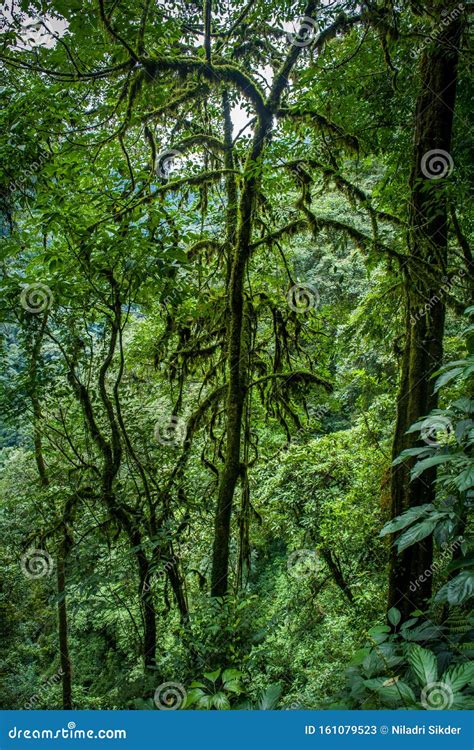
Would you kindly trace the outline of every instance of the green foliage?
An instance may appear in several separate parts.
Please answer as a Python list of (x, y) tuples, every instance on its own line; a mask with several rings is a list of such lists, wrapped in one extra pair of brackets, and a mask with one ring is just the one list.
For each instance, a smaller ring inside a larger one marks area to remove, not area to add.
[[(446, 629), (434, 626), (414, 615), (410, 620), (403, 623), (392, 632), (388, 626), (379, 626), (368, 631), (369, 644), (356, 653), (346, 673), (347, 687), (341, 694), (339, 702), (331, 707), (372, 709), (387, 708), (393, 709), (400, 708), (432, 710), (439, 709), (472, 709), (474, 702), (474, 665), (464, 659), (454, 641), (443, 640)], [(430, 648), (425, 648), (416, 641), (428, 644)], [(474, 622), (471, 615), (470, 625), (471, 633)]]
[[(92, 0), (23, 1), (13, 4), (0, 29), (4, 81), (1, 89), (0, 182), (0, 347), (4, 365), (0, 380), (0, 512), (1, 560), (0, 620), (5, 647), (1, 667), (3, 707), (61, 707), (58, 607), (65, 606), (74, 708), (155, 710), (156, 687), (171, 681), (187, 688), (186, 708), (201, 710), (315, 708), (333, 703), (343, 686), (343, 667), (368, 632), (371, 643), (357, 655), (342, 702), (351, 707), (417, 706), (430, 680), (448, 683), (456, 706), (467, 707), (471, 694), (472, 623), (464, 612), (472, 595), (472, 326), (467, 329), (468, 354), (463, 350), (458, 312), (470, 292), (468, 273), (472, 229), (468, 212), (468, 134), (453, 130), (454, 181), (444, 181), (450, 208), (444, 302), (448, 304), (445, 347), (453, 359), (436, 375), (443, 406), (412, 429), (433, 438), (399, 457), (412, 462), (412, 478), (432, 476), (437, 467), (437, 498), (390, 520), (390, 446), (396, 417), (407, 281), (427, 274), (436, 292), (439, 267), (413, 265), (406, 231), (410, 221), (410, 127), (420, 86), (419, 69), (411, 56), (413, 39), (430, 34), (432, 19), (398, 3), (389, 14), (372, 2), (360, 15), (354, 2), (317, 4), (318, 35), (307, 48), (292, 48), (286, 30), (299, 11), (291, 2), (251, 2), (242, 17), (242, 2), (212, 3), (210, 58), (202, 42), (202, 4), (177, 0), (170, 15), (161, 3), (105, 3), (108, 20)], [(390, 533), (401, 553), (433, 534), (436, 551), (434, 611), (403, 623), (396, 607), (385, 618)], [(209, 597), (215, 549), (220, 550), (217, 499), (230, 474), (236, 479), (230, 507), (228, 593)], [(48, 556), (51, 570), (38, 578), (25, 575), (25, 558), (33, 548)], [(460, 70), (456, 107), (467, 120), (470, 99), (465, 72)], [(47, 297), (39, 310), (24, 302), (38, 284)], [(237, 430), (231, 428), (241, 394), (244, 402)], [(434, 194), (437, 188), (425, 180), (420, 192)], [(430, 211), (442, 218), (443, 200)], [(232, 400), (229, 395), (233, 377), (239, 381)], [(55, 574), (64, 562), (65, 584)], [(233, 441), (236, 460), (227, 472)]]
[[(425, 504), (411, 508), (385, 525), (379, 535), (399, 534), (395, 542), (399, 553), (431, 534), (438, 545), (444, 552), (425, 575), (436, 575), (440, 569), (449, 579), (435, 590), (432, 609), (427, 615), (436, 621), (436, 604), (445, 603), (454, 614), (458, 607), (467, 627), (458, 627), (455, 635), (451, 630), (449, 617), (447, 625), (434, 625), (431, 619), (420, 620), (419, 613), (400, 625), (400, 614), (395, 607), (388, 612), (388, 619), (394, 630), (387, 626), (379, 626), (368, 631), (372, 643), (357, 653), (347, 674), (347, 691), (341, 695), (343, 704), (348, 707), (373, 708), (384, 707), (472, 709), (474, 705), (474, 671), (472, 661), (465, 661), (471, 645), (474, 621), (471, 615), (463, 615), (463, 608), (474, 595), (474, 577), (472, 569), (472, 528), (469, 520), (472, 482), (468, 479), (474, 465), (472, 453), (473, 437), (472, 401), (462, 396), (411, 427), (409, 432), (420, 432), (425, 445), (404, 451), (395, 461), (395, 465), (407, 459), (415, 460), (411, 473), (412, 480), (434, 466), (438, 466), (437, 483), (438, 488), (437, 505)], [(444, 389), (448, 384), (462, 390), (472, 379), (473, 373), (465, 359), (454, 363), (448, 363), (442, 370), (450, 376), (437, 379), (437, 388)], [(430, 645), (425, 649), (415, 641)]]
[(184, 708), (190, 708), (194, 706), (198, 709), (208, 709), (227, 710), (231, 708), (231, 702), (235, 700), (235, 697), (241, 694), (243, 690), (241, 683), (242, 674), (239, 670), (230, 668), (223, 670), (220, 668), (212, 672), (204, 673), (201, 681), (193, 681), (188, 692)]

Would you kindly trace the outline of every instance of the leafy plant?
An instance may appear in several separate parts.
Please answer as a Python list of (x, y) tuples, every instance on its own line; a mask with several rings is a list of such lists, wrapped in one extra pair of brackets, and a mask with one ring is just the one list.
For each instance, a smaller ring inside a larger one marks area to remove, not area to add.
[(227, 710), (231, 708), (231, 703), (235, 696), (240, 695), (243, 691), (241, 682), (242, 674), (239, 670), (230, 668), (223, 670), (220, 668), (212, 672), (208, 672), (203, 674), (202, 680), (192, 682), (188, 692), (184, 708), (194, 707), (198, 709), (208, 709)]
[[(369, 643), (356, 653), (346, 673), (347, 685), (340, 697), (339, 707), (370, 709), (385, 708), (436, 709), (465, 709), (474, 707), (474, 664), (467, 661), (453, 640), (449, 651), (445, 640), (446, 628), (421, 619), (417, 614), (400, 625), (400, 613), (395, 607), (389, 611), (389, 620), (395, 631), (388, 625), (380, 625), (368, 630)], [(429, 650), (417, 642), (430, 643)], [(469, 621), (471, 633), (474, 620), (471, 616)]]
[(256, 701), (252, 701), (249, 699), (237, 705), (237, 708), (241, 710), (273, 710), (277, 708), (282, 691), (282, 685), (278, 683), (272, 683), (262, 690), (260, 692)]

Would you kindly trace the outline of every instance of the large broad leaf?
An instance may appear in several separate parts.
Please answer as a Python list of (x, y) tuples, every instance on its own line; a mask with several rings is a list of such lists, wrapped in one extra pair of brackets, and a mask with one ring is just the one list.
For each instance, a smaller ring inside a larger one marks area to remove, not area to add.
[(200, 704), (203, 698), (207, 696), (206, 692), (200, 688), (193, 688), (187, 692), (184, 708), (187, 708), (195, 704)]
[(459, 374), (463, 372), (464, 367), (456, 367), (445, 372), (437, 378), (434, 389), (436, 393), (438, 390), (449, 382)]
[[(474, 400), (467, 397), (462, 397), (453, 402), (452, 407), (455, 407), (466, 414), (474, 414)], [(473, 327), (473, 334), (474, 332), (474, 325)]]
[(380, 533), (381, 537), (400, 530), (408, 526), (413, 523), (421, 517), (435, 510), (433, 504), (425, 504), (411, 508), (401, 515), (384, 525)]
[(378, 644), (378, 645), (366, 655), (362, 663), (362, 667), (367, 677), (372, 677), (378, 674), (385, 673), (387, 669), (396, 666), (404, 660), (403, 657), (397, 655), (394, 645), (389, 642)]
[(444, 514), (436, 514), (427, 520), (425, 520), (420, 523), (416, 524), (405, 531), (399, 538), (396, 543), (399, 554), (400, 553), (410, 546), (430, 535), (433, 531), (440, 517), (444, 517)]
[(450, 705), (451, 710), (474, 710), (474, 696), (472, 695), (456, 694), (453, 699), (451, 706)]
[(457, 570), (461, 568), (474, 568), (474, 553), (471, 553), (451, 562), (448, 567), (448, 571), (452, 571)]
[(421, 626), (404, 631), (403, 635), (406, 641), (419, 642), (426, 642), (440, 638), (443, 632), (442, 626), (436, 625), (425, 621)]
[(441, 455), (436, 455), (425, 459), (416, 463), (411, 472), (411, 481), (419, 476), (426, 470), (435, 466), (455, 460), (456, 456), (452, 454), (443, 454)]
[(224, 687), (227, 692), (231, 692), (237, 694), (243, 693), (242, 692), (242, 686), (239, 680), (230, 680), (226, 683), (225, 683)]
[(212, 698), (212, 703), (215, 708), (219, 710), (230, 710), (230, 704), (228, 698), (224, 692), (217, 692)]
[(217, 671), (204, 673), (203, 675), (205, 678), (213, 683), (215, 683), (219, 676), (221, 672), (220, 668), (216, 670)]
[(436, 658), (432, 652), (416, 644), (412, 644), (409, 646), (407, 658), (410, 665), (419, 682), (421, 687), (437, 681), (438, 675)]
[(242, 692), (242, 689), (240, 681), (243, 674), (238, 670), (234, 669), (228, 669), (223, 672), (222, 677), (223, 686), (226, 691), (235, 693), (237, 694)]
[(457, 576), (442, 587), (437, 594), (435, 598), (435, 602), (447, 602), (452, 605), (459, 605), (474, 595), (474, 571), (464, 571)]
[(473, 487), (474, 487), (474, 466), (469, 466), (459, 474), (454, 480), (456, 485), (461, 492), (463, 492)]
[(210, 710), (212, 708), (213, 702), (213, 698), (214, 696), (210, 694), (206, 694), (199, 698), (199, 699), (197, 703), (198, 708)]
[(434, 449), (432, 446), (425, 446), (423, 447), (417, 447), (403, 450), (400, 454), (392, 463), (393, 467), (394, 466), (398, 465), (410, 457), (415, 457), (422, 458), (432, 454)]
[(459, 664), (448, 669), (442, 676), (442, 681), (448, 684), (454, 692), (459, 692), (467, 685), (474, 686), (474, 662), (468, 662), (470, 663)]
[(230, 668), (225, 670), (222, 674), (222, 682), (225, 684), (230, 681), (240, 680), (242, 677), (242, 672), (236, 669)]
[(414, 706), (416, 702), (416, 698), (412, 690), (407, 684), (396, 678), (382, 678), (384, 677), (370, 680), (365, 680), (364, 685), (370, 689), (376, 691), (382, 701), (391, 705), (395, 704), (406, 707)]
[(384, 624), (380, 624), (382, 625), (378, 625), (374, 626), (367, 631), (370, 636), (374, 636), (382, 634), (386, 634), (390, 633), (390, 627)]
[(351, 665), (357, 666), (363, 663), (364, 659), (367, 657), (370, 652), (370, 648), (362, 648), (355, 652), (350, 662)]
[(277, 683), (272, 683), (263, 692), (258, 706), (259, 710), (274, 710), (276, 707), (282, 691), (282, 686)]

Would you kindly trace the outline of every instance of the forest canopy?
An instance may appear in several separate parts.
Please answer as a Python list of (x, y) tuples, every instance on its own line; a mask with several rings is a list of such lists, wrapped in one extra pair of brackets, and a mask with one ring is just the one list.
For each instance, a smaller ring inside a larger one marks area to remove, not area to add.
[(472, 177), (470, 6), (448, 0), (310, 0), (306, 2), (207, 0), (24, 0), (5, 4), (0, 25), (3, 76), (0, 147), (2, 416), (0, 426), (1, 699), (3, 708), (182, 709), (394, 708), (465, 709), (474, 707), (473, 537), (474, 349)]

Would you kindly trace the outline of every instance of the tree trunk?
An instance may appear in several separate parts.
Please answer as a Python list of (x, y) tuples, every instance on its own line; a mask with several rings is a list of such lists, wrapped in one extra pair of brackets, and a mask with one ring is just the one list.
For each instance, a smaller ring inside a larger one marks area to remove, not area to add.
[[(433, 390), (432, 375), (442, 364), (445, 309), (442, 287), (447, 267), (447, 211), (446, 178), (432, 179), (442, 162), (446, 165), (446, 177), (449, 173), (458, 57), (457, 49), (462, 24), (457, 18), (441, 32), (434, 46), (423, 54), (421, 65), (421, 90), (417, 99), (413, 164), (410, 180), (410, 211), (408, 237), (409, 261), (405, 269), (406, 321), (406, 338), (402, 364), (393, 452), (394, 459), (405, 449), (420, 444), (414, 434), (406, 435), (406, 430), (415, 422), (426, 416), (437, 404), (437, 397)], [(392, 550), (389, 590), (389, 607), (396, 606), (406, 618), (414, 609), (424, 609), (431, 594), (431, 576), (412, 594), (409, 583), (418, 579), (433, 563), (432, 536), (398, 554)], [(433, 502), (435, 496), (435, 471), (428, 471), (415, 481), (408, 481), (412, 462), (408, 461), (392, 469), (391, 514), (394, 518), (413, 506)], [(427, 153), (435, 150), (440, 153), (437, 165)]]
[(253, 212), (256, 194), (260, 178), (258, 166), (266, 138), (271, 126), (271, 118), (262, 118), (255, 134), (252, 149), (247, 160), (239, 209), (239, 221), (233, 253), (229, 289), (229, 313), (227, 361), (229, 381), (226, 404), (227, 423), (225, 461), (219, 482), (214, 534), (211, 592), (212, 596), (224, 596), (228, 589), (228, 572), (232, 505), (235, 490), (240, 474), (242, 419), (245, 398), (248, 363), (244, 354), (246, 350), (242, 340), (244, 331), (244, 278), (250, 252)]
[(143, 657), (145, 670), (153, 670), (156, 665), (156, 615), (153, 597), (150, 568), (147, 560), (142, 551), (137, 552), (137, 559), (139, 571), (139, 600), (141, 604), (143, 625)]
[(71, 539), (65, 523), (64, 525), (63, 536), (57, 561), (57, 590), (59, 599), (58, 602), (58, 626), (60, 658), (62, 682), (62, 702), (63, 710), (72, 710), (72, 672), (68, 640), (68, 626), (66, 592), (66, 562), (71, 546)]

